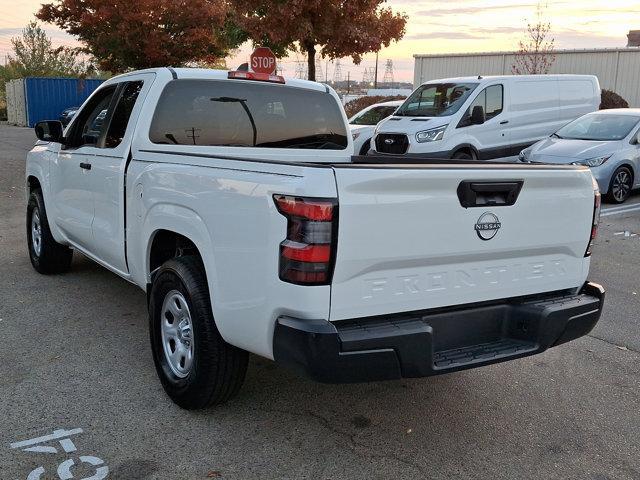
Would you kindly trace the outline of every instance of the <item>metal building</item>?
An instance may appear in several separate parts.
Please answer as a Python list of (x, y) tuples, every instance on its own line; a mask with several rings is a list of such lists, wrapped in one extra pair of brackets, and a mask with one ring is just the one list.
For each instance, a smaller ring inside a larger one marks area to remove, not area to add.
[[(623, 97), (631, 107), (640, 107), (640, 48), (557, 50), (555, 63), (549, 73), (584, 74), (596, 75), (602, 88), (614, 91)], [(484, 52), (482, 53), (454, 54), (414, 55), (415, 62), (414, 71), (414, 87), (429, 80), (450, 77), (484, 75), (509, 75), (515, 58), (515, 52)]]
[(22, 79), (18, 79), (7, 82), (7, 115), (9, 124), (33, 127), (38, 121), (58, 119), (61, 112), (68, 107), (80, 106), (97, 87), (101, 84), (103, 80), (95, 79), (29, 77)]

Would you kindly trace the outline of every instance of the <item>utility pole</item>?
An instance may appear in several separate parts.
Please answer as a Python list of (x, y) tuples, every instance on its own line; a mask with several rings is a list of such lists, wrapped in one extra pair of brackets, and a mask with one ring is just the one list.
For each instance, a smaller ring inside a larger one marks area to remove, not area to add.
[(378, 87), (378, 57), (379, 53), (377, 50), (376, 54), (375, 71), (374, 85), (374, 89), (377, 89)]
[(349, 95), (350, 91), (350, 71), (348, 71), (347, 74), (347, 91), (346, 95)]

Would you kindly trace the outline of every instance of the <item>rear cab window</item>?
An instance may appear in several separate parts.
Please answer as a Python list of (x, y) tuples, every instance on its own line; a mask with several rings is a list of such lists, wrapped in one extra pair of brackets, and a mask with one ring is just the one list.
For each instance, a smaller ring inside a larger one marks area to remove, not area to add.
[(347, 131), (340, 107), (331, 94), (325, 92), (296, 87), (239, 81), (176, 79), (167, 84), (160, 97), (150, 126), (149, 137), (151, 142), (157, 144), (245, 147), (344, 150), (348, 145)]

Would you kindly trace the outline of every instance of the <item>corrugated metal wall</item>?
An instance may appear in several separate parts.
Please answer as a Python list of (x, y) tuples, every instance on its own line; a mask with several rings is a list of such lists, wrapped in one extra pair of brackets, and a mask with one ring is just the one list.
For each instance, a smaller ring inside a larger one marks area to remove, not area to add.
[(7, 118), (9, 124), (13, 125), (26, 126), (27, 122), (25, 97), (24, 88), (24, 79), (16, 79), (6, 82), (6, 88)]
[(24, 80), (24, 86), (26, 105), (26, 125), (32, 127), (39, 121), (57, 119), (62, 111), (69, 107), (81, 105), (96, 88), (101, 84), (103, 80), (93, 79), (55, 78), (45, 78), (29, 77)]
[[(602, 88), (613, 90), (627, 100), (632, 107), (640, 107), (640, 48), (628, 49), (561, 50), (556, 52), (556, 60), (550, 73), (585, 74), (597, 75)], [(490, 75), (501, 75), (510, 74), (515, 57), (512, 51), (489, 53), (438, 55), (415, 55), (414, 86), (433, 79), (461, 76)]]

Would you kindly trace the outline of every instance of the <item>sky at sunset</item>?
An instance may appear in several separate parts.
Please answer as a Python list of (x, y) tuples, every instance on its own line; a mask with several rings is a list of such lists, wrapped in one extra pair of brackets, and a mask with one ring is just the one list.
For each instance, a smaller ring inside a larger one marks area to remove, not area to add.
[[(381, 64), (387, 59), (393, 59), (395, 80), (413, 80), (413, 54), (426, 53), (446, 53), (514, 50), (523, 34), (527, 19), (534, 19), (536, 0), (461, 0), (451, 1), (423, 0), (391, 0), (386, 3), (396, 10), (409, 14), (406, 36), (401, 41), (380, 52)], [(625, 47), (626, 35), (630, 29), (640, 29), (640, 0), (560, 0), (548, 2), (547, 16), (552, 25), (552, 35), (555, 39), (557, 48), (588, 48)], [(0, 61), (4, 62), (5, 56), (11, 51), (10, 38), (20, 34), (20, 29), (32, 19), (42, 0), (0, 0)], [(352, 79), (361, 80), (363, 68), (374, 65), (374, 55), (367, 55), (361, 65), (355, 67), (348, 58), (341, 61), (344, 78), (349, 70)], [(44, 25), (55, 45), (76, 45), (74, 38), (50, 25)], [(246, 60), (251, 49), (246, 45), (228, 60), (228, 66), (234, 67)], [(296, 56), (294, 55), (282, 62), (285, 76), (294, 76)], [(333, 67), (329, 62), (329, 80), (333, 73)], [(378, 78), (382, 79), (384, 68), (383, 64)]]

